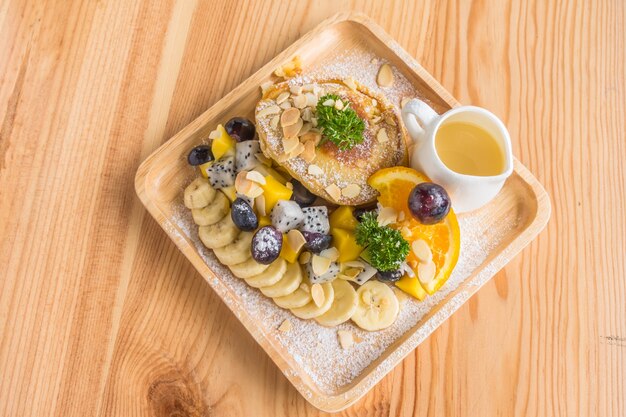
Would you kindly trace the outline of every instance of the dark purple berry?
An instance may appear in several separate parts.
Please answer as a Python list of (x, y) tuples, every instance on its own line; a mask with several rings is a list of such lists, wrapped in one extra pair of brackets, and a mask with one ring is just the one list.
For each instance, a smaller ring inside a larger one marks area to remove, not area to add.
[(189, 164), (193, 166), (197, 166), (205, 163), (214, 160), (214, 156), (211, 150), (211, 147), (207, 145), (201, 145), (192, 149), (189, 153), (187, 159)]
[(302, 233), (306, 241), (305, 245), (304, 245), (306, 249), (316, 254), (318, 254), (322, 251), (326, 249), (330, 246), (332, 240), (332, 236), (320, 233), (303, 231)]
[(225, 125), (225, 130), (235, 141), (240, 142), (248, 141), (254, 139), (255, 133), (256, 133), (255, 126), (251, 121), (245, 118), (238, 117), (234, 117), (228, 121)]
[(293, 185), (293, 193), (290, 199), (296, 202), (302, 207), (307, 207), (313, 204), (317, 197), (312, 193), (297, 180), (290, 180)]
[(236, 198), (232, 204), (231, 211), (231, 215), (233, 222), (240, 230), (245, 231), (250, 231), (255, 230), (258, 226), (258, 217), (252, 209), (248, 202), (241, 198)]
[(265, 226), (261, 228), (254, 234), (251, 245), (251, 253), (254, 260), (262, 264), (270, 264), (279, 257), (281, 250), (283, 241), (283, 237), (282, 233), (272, 226)]
[(390, 271), (378, 271), (378, 275), (380, 280), (382, 281), (389, 282), (395, 282), (399, 280), (403, 276), (403, 272), (400, 270), (392, 270)]
[(450, 199), (444, 188), (437, 184), (425, 182), (415, 186), (411, 192), (408, 199), (408, 206), (413, 216), (423, 224), (429, 225), (437, 223), (444, 219), (449, 212), (451, 205)]

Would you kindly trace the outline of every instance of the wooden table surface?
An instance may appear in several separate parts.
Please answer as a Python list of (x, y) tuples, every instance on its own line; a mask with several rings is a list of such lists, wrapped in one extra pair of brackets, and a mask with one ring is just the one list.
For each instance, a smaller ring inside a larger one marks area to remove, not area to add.
[(341, 414), (347, 416), (625, 416), (626, 410), (626, 8), (623, 0), (551, 1), (536, 0), (322, 1), (112, 1), (17, 0), (0, 2), (0, 416), (315, 416), (320, 414), (300, 396), (148, 214), (134, 194), (133, 179), (137, 167), (147, 155), (301, 35), (340, 10), (360, 10), (371, 16), (462, 102), (490, 108), (506, 122), (514, 140), (514, 154), (539, 178), (551, 196), (553, 215), (545, 231), (449, 320), (362, 400)]

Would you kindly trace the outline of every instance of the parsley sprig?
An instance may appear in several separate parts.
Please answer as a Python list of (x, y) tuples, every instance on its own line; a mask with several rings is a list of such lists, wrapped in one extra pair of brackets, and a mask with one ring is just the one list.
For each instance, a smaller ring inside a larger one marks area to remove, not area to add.
[(339, 110), (333, 106), (324, 106), (323, 103), (330, 99), (336, 101), (342, 99), (334, 94), (328, 94), (323, 96), (318, 100), (317, 111), (318, 127), (322, 128), (323, 140), (328, 140), (332, 142), (342, 151), (348, 150), (363, 141), (363, 132), (365, 128), (365, 123), (352, 108), (348, 107)]
[(374, 212), (368, 212), (363, 215), (356, 229), (356, 240), (358, 244), (367, 248), (370, 264), (381, 272), (396, 270), (406, 258), (410, 249), (408, 242), (404, 239), (399, 231), (386, 226), (379, 226), (377, 219), (377, 214)]

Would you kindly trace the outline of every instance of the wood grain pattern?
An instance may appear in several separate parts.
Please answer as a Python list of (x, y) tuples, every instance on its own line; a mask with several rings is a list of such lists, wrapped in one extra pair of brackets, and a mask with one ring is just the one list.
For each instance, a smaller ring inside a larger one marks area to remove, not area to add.
[(341, 414), (346, 416), (427, 415), (577, 415), (620, 416), (626, 414), (626, 145), (626, 74), (625, 41), (626, 7), (619, 0), (553, 2), (529, 1), (319, 2), (152, 2), (20, 1), (0, 3), (0, 326), (0, 416), (120, 415), (311, 416), (320, 414), (297, 393), (135, 199), (132, 180), (139, 161), (292, 42), (331, 14), (348, 9), (363, 11), (375, 19), (460, 101), (490, 108), (506, 122), (514, 139), (514, 153), (543, 182), (552, 198), (553, 215), (547, 230), (361, 401)]

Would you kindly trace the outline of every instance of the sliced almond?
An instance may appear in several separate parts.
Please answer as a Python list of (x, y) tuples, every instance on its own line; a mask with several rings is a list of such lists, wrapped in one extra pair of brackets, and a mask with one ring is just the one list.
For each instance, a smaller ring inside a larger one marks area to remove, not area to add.
[(280, 118), (281, 126), (284, 128), (291, 125), (296, 124), (300, 117), (300, 110), (292, 107), (292, 108), (287, 109), (281, 114)]
[(309, 175), (318, 176), (322, 176), (324, 173), (322, 169), (318, 166), (314, 164), (310, 164), (307, 171)]
[(282, 92), (281, 95), (280, 93), (276, 99), (276, 103), (279, 104), (280, 104), (286, 100), (290, 97), (290, 93), (288, 92)]
[(436, 265), (431, 261), (426, 263), (420, 263), (417, 267), (417, 271), (418, 277), (420, 281), (426, 284), (430, 282), (434, 279), (436, 271)]
[(296, 85), (290, 87), (290, 92), (295, 95), (300, 95), (302, 92), (302, 86)]
[(254, 171), (249, 171), (246, 176), (246, 179), (255, 182), (259, 184), (264, 185), (266, 184), (266, 180), (265, 178), (260, 172), (253, 170)]
[(394, 81), (394, 77), (392, 69), (389, 64), (383, 64), (380, 68), (377, 77), (377, 84), (382, 87), (388, 87), (392, 86)]
[(403, 237), (407, 238), (411, 238), (413, 233), (412, 232), (410, 228), (409, 228), (405, 225), (406, 226), (402, 226), (400, 230)]
[(314, 161), (316, 157), (315, 144), (311, 141), (306, 141), (308, 142), (304, 142), (303, 147), (304, 145), (304, 150), (300, 155), (300, 156), (305, 162), (310, 163)]
[(260, 153), (256, 153), (255, 156), (256, 159), (262, 164), (266, 166), (271, 166), (272, 163), (270, 159), (265, 156), (264, 154)]
[(317, 127), (318, 123), (318, 121), (316, 117), (311, 117), (311, 122), (313, 126), (313, 127)]
[(361, 188), (359, 185), (355, 184), (349, 184), (348, 186), (344, 187), (341, 191), (341, 193), (344, 197), (349, 198), (353, 198), (357, 197), (360, 193), (361, 192)]
[(309, 92), (313, 91), (315, 86), (312, 84), (307, 84), (302, 86), (302, 91), (305, 92)]
[(365, 269), (365, 263), (359, 260), (352, 260), (354, 261), (350, 261), (344, 262), (340, 265), (345, 268), (350, 268)]
[(377, 125), (381, 120), (381, 118), (379, 116), (375, 116), (374, 118), (373, 116), (371, 120), (373, 124)]
[(403, 108), (411, 99), (407, 97), (403, 97), (405, 98), (402, 98), (400, 104), (401, 108)]
[(302, 119), (298, 117), (297, 121), (295, 123), (288, 126), (283, 126), (283, 135), (286, 137), (297, 137), (298, 132), (299, 132), (303, 125), (303, 121)]
[(322, 287), (319, 283), (316, 283), (311, 286), (311, 295), (314, 302), (317, 307), (321, 307), (323, 304), (325, 300), (324, 291)]
[(376, 99), (372, 99), (371, 102), (372, 106), (375, 107), (376, 107), (378, 103)]
[(287, 240), (290, 247), (296, 253), (300, 251), (306, 242), (306, 240), (303, 235), (300, 231), (296, 229), (291, 229), (287, 234)]
[(351, 348), (354, 344), (355, 342), (354, 337), (352, 332), (347, 330), (338, 330), (337, 333), (339, 343), (343, 349), (347, 349)]
[(267, 107), (266, 107), (258, 112), (257, 117), (261, 118), (269, 115), (278, 114), (280, 111), (280, 107), (276, 105), (271, 105)]
[(341, 198), (341, 189), (335, 184), (333, 183), (331, 184), (325, 188), (325, 190), (330, 196), (334, 201), (339, 201)]
[(291, 108), (292, 108), (292, 105), (290, 101), (285, 101), (279, 105), (280, 108), (284, 110)]
[(270, 121), (270, 126), (275, 129), (278, 128), (280, 117), (277, 115), (274, 115)]
[(311, 141), (313, 142), (313, 146), (317, 146), (321, 140), (321, 134), (318, 132), (314, 132), (310, 130), (306, 133), (301, 136), (300, 140), (304, 143)]
[(314, 93), (307, 93), (305, 94), (307, 101), (306, 105), (310, 107), (316, 107), (318, 102), (318, 96)]
[(222, 132), (218, 129), (214, 129), (216, 130), (211, 131), (208, 137), (210, 138), (208, 139), (216, 139), (220, 137), (221, 137)]
[(249, 180), (245, 180), (238, 189), (236, 185), (236, 191), (241, 194), (249, 198), (254, 199), (263, 194), (263, 188), (258, 184)]
[(285, 185), (288, 189), (293, 190), (293, 184), (291, 182), (287, 182)]
[(301, 115), (302, 119), (306, 122), (310, 122), (311, 120), (312, 115), (312, 111), (310, 107), (306, 107), (302, 110)]
[(311, 257), (311, 253), (307, 251), (305, 251), (301, 253), (298, 259), (298, 262), (301, 264), (306, 264), (310, 261)]
[(312, 255), (311, 264), (312, 269), (315, 275), (322, 275), (327, 272), (330, 266), (331, 262), (329, 258), (319, 255)]
[(271, 81), (267, 81), (263, 83), (260, 86), (262, 93), (265, 93), (274, 83)]
[(352, 90), (356, 92), (357, 91), (357, 87), (356, 83), (354, 79), (350, 77), (347, 78), (343, 80), (344, 84), (350, 88)]
[(298, 142), (295, 148), (289, 153), (290, 159), (301, 155), (304, 151), (304, 146), (302, 143)]
[(321, 104), (324, 106), (326, 106), (331, 107), (335, 105), (335, 100), (331, 99), (327, 99)]
[(297, 146), (300, 142), (296, 136), (286, 136), (282, 139), (283, 151), (286, 155), (287, 154), (291, 153)]
[(309, 132), (312, 127), (312, 124), (307, 122), (304, 122), (300, 130), (297, 135), (300, 136), (302, 136)]
[(303, 94), (292, 97), (294, 98), (293, 99), (293, 105), (298, 108), (301, 109), (305, 108), (307, 104), (307, 97)]
[(344, 107), (344, 103), (340, 100), (336, 100), (334, 106), (337, 110), (342, 110)]
[(389, 139), (388, 135), (387, 134), (387, 130), (384, 128), (380, 128), (377, 133), (377, 139), (379, 143), (384, 143), (388, 141)]
[(411, 248), (413, 252), (420, 262), (426, 263), (431, 262), (433, 257), (432, 252), (427, 242), (422, 239), (417, 239), (411, 243)]
[(360, 274), (363, 270), (364, 269), (356, 268), (348, 268), (342, 272), (342, 274), (349, 278), (353, 279)]
[(235, 179), (235, 189), (237, 193), (243, 194), (242, 190), (244, 190), (244, 188), (248, 187), (248, 183), (251, 182), (245, 177), (247, 177), (247, 173), (246, 171), (242, 171), (237, 174), (237, 175)]
[(397, 219), (398, 222), (401, 222), (405, 220), (405, 213), (404, 211), (400, 211), (398, 214)]
[(306, 292), (306, 293), (310, 293), (310, 286), (306, 283), (304, 282), (300, 284), (299, 288)]
[(377, 219), (379, 225), (384, 226), (391, 224), (396, 222), (398, 213), (393, 207), (383, 207), (379, 212)]
[(286, 318), (278, 328), (278, 330), (284, 333), (285, 333), (291, 330), (292, 328), (292, 324), (290, 320)]
[(409, 262), (408, 260), (408, 266), (409, 264), (410, 268), (414, 270), (417, 269), (419, 262), (414, 260), (410, 260)]
[(332, 262), (336, 262), (339, 257), (339, 252), (337, 248), (335, 247), (331, 247), (326, 249), (325, 249), (320, 252), (319, 256), (329, 259)]
[(265, 216), (267, 215), (265, 207), (265, 196), (262, 194), (255, 198), (255, 205), (260, 216)]

